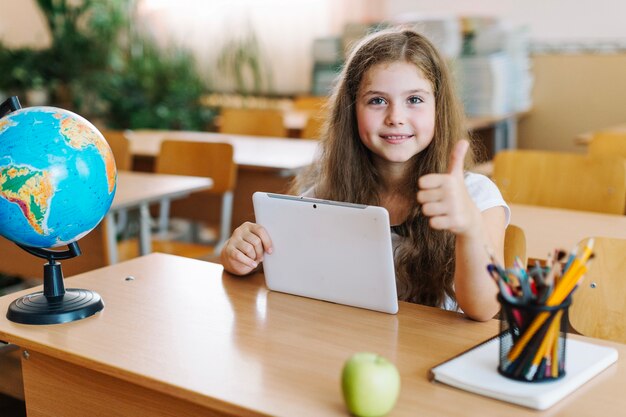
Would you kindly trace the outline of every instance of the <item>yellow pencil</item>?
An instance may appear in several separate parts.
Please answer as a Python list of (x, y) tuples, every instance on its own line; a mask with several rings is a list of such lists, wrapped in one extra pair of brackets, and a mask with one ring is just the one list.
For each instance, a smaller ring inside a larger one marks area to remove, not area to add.
[(553, 320), (550, 324), (549, 328), (534, 356), (529, 370), (526, 375), (526, 380), (532, 380), (543, 358), (549, 356), (550, 348), (556, 339), (556, 331), (562, 315), (562, 310), (559, 310), (556, 314)]
[(551, 358), (551, 376), (554, 378), (558, 377), (559, 371), (559, 340), (558, 335), (561, 331), (560, 326), (560, 317), (559, 320), (556, 335), (557, 333), (557, 338), (555, 339), (552, 347)]
[[(580, 278), (586, 271), (586, 266), (575, 258), (570, 267), (564, 276), (559, 282), (554, 292), (551, 294), (546, 303), (547, 306), (555, 306), (561, 303), (574, 288)], [(549, 312), (543, 312), (537, 315), (529, 327), (515, 344), (509, 352), (508, 357), (509, 361), (514, 361), (521, 353), (532, 337), (549, 316)]]

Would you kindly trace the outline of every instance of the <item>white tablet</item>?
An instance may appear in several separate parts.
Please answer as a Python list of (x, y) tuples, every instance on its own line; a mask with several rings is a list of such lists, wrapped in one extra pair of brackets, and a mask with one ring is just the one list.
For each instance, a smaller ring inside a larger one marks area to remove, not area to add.
[(255, 192), (253, 199), (256, 222), (266, 229), (273, 243), (273, 253), (264, 255), (264, 270), (267, 287), (271, 290), (394, 314), (398, 311), (397, 297), (389, 218), (387, 210), (383, 207), (359, 205), (261, 192)]

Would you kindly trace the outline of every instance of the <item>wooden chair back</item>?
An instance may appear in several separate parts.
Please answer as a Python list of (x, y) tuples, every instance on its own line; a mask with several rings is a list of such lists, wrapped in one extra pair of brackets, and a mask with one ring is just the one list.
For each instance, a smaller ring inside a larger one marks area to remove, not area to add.
[(626, 162), (620, 157), (600, 157), (558, 152), (521, 150), (504, 150), (495, 155), (493, 179), (498, 186), (505, 200), (510, 203), (524, 204), (616, 214), (623, 214), (626, 203)]
[(102, 130), (101, 132), (108, 143), (113, 153), (115, 159), (117, 170), (132, 170), (132, 157), (130, 149), (130, 143), (123, 131), (107, 130)]
[(287, 130), (284, 124), (282, 111), (275, 109), (226, 108), (223, 108), (220, 113), (219, 129), (220, 133), (249, 135), (256, 136), (287, 137)]
[(325, 108), (328, 101), (328, 97), (324, 96), (298, 96), (294, 98), (293, 107), (295, 110), (310, 111), (319, 111)]
[(210, 190), (194, 193), (185, 199), (173, 201), (170, 208), (170, 217), (182, 218), (210, 225), (219, 223), (219, 233), (218, 242), (222, 243), (230, 236), (232, 215), (233, 193), (236, 185), (237, 173), (237, 166), (233, 159), (234, 153), (233, 146), (227, 143), (166, 140), (161, 143), (161, 148), (156, 163), (156, 173), (210, 177), (213, 181), (213, 186)]
[(204, 142), (171, 140), (165, 139), (161, 144), (160, 152), (157, 157), (155, 171), (158, 173), (210, 177), (213, 181), (213, 187), (206, 193), (219, 194), (234, 190), (236, 182), (237, 167), (233, 159), (234, 151), (232, 144), (217, 142)]
[(626, 132), (622, 133), (616, 132), (599, 132), (594, 134), (591, 141), (588, 146), (588, 154), (596, 156), (620, 156), (626, 159)]
[(318, 114), (311, 114), (307, 119), (307, 121), (300, 135), (301, 139), (320, 139), (322, 135), (323, 130), (325, 121), (325, 116)]
[[(600, 238), (595, 237), (594, 252), (595, 256), (582, 282), (574, 294), (572, 303), (569, 309), (569, 318), (571, 326), (575, 330), (583, 335), (622, 343), (626, 343), (626, 239)], [(580, 243), (584, 245), (586, 240)]]
[(299, 96), (294, 99), (293, 108), (298, 111), (306, 112), (308, 116), (306, 123), (300, 134), (300, 138), (307, 139), (318, 139), (321, 137), (322, 129), (327, 117), (328, 111), (327, 107), (328, 97), (324, 96)]
[(527, 263), (526, 246), (526, 237), (523, 229), (517, 226), (510, 224), (506, 229), (504, 243), (504, 264), (506, 268), (513, 267), (516, 257), (520, 258), (525, 268)]

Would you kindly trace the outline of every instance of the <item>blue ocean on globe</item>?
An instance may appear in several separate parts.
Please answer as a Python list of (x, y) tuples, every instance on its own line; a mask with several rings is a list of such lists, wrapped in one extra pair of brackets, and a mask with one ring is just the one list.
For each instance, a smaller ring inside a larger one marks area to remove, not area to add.
[(117, 173), (112, 152), (101, 133), (86, 119), (67, 110), (51, 107), (31, 107), (18, 110), (8, 114), (0, 119), (0, 235), (14, 242), (33, 247), (41, 248), (61, 246), (79, 239), (93, 229), (103, 219), (110, 207), (116, 190)]

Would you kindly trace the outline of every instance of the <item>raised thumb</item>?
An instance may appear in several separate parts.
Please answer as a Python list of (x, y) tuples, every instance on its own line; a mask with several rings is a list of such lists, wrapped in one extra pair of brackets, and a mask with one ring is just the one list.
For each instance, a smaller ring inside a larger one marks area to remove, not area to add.
[(449, 174), (458, 175), (463, 175), (464, 171), (464, 160), (469, 147), (469, 142), (464, 139), (456, 143), (451, 153), (449, 162), (448, 171)]

